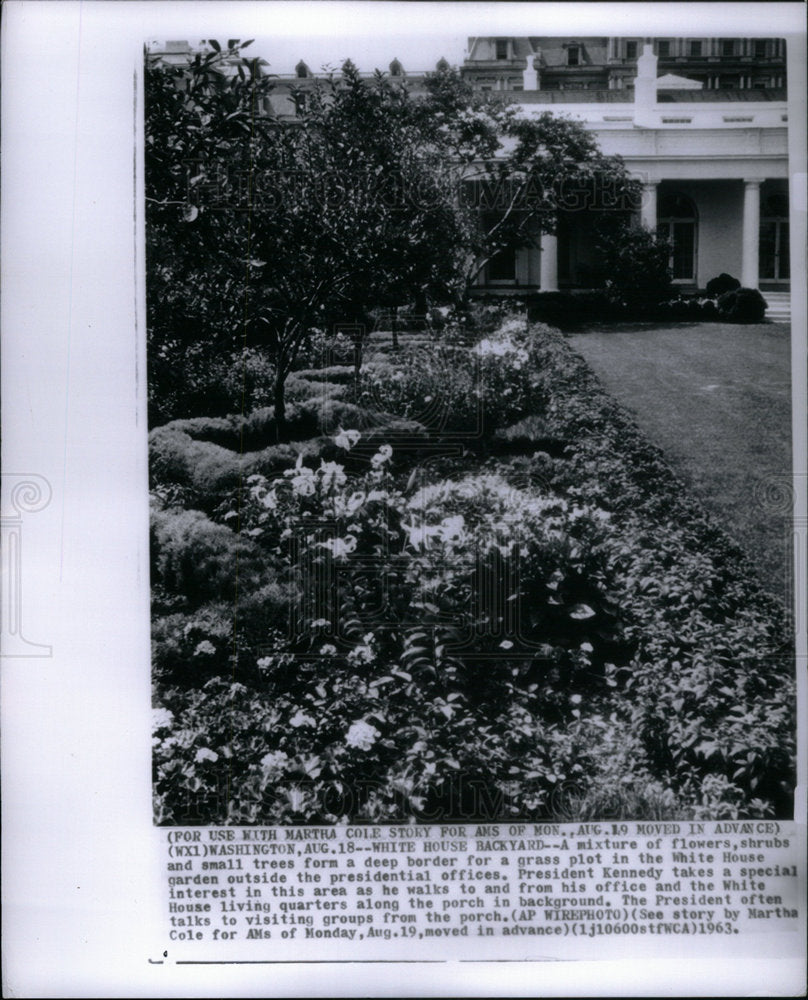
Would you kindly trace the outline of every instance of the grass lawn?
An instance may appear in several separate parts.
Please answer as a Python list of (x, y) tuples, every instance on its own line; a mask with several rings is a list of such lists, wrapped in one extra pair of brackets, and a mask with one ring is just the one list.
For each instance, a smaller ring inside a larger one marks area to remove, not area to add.
[(634, 414), (649, 439), (663, 449), (675, 470), (718, 518), (728, 534), (745, 549), (757, 568), (762, 582), (778, 597), (787, 595), (787, 537), (783, 509), (761, 500), (761, 492), (791, 473), (791, 403), (789, 326), (778, 324), (749, 325), (675, 323), (661, 327), (648, 324), (627, 324), (570, 335), (571, 344), (594, 370), (608, 391)]

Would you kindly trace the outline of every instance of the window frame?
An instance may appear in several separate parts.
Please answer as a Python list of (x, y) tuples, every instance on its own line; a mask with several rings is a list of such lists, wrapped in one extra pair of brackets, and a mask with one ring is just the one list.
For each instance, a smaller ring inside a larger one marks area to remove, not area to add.
[[(693, 214), (687, 215), (678, 212), (664, 215), (658, 214), (656, 232), (661, 235), (671, 243), (672, 249), (669, 261), (669, 267), (674, 276), (671, 281), (675, 284), (690, 285), (698, 282), (698, 257), (699, 225), (698, 212), (695, 204), (689, 196), (681, 192), (674, 191), (660, 198), (659, 209), (663, 210), (665, 199), (681, 199), (686, 202)], [(676, 226), (690, 225), (692, 229), (692, 246), (690, 276), (675, 277), (675, 266), (677, 249), (675, 236), (676, 232)]]

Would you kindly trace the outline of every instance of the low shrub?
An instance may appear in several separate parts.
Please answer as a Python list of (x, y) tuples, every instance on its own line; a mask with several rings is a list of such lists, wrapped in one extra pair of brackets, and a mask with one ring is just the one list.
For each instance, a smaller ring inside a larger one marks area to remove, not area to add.
[(754, 323), (760, 323), (764, 320), (767, 303), (758, 289), (739, 288), (735, 290), (726, 292), (718, 299), (717, 306), (720, 318), (726, 322), (743, 324)]
[(563, 292), (540, 292), (530, 298), (527, 311), (530, 323), (542, 322), (565, 331), (574, 330), (584, 324), (622, 318), (624, 310), (621, 302), (603, 288), (590, 290)]
[(727, 292), (741, 288), (741, 282), (734, 277), (724, 272), (707, 282), (706, 289), (707, 296), (715, 300)]
[(202, 511), (194, 510), (161, 509), (153, 506), (151, 513), (151, 549), (152, 567), (158, 581), (167, 591), (187, 597), (192, 602), (211, 597), (232, 599), (240, 586), (250, 592), (265, 581), (267, 561), (249, 538), (209, 519)]
[(248, 410), (271, 403), (275, 367), (265, 353), (257, 348), (243, 347), (238, 350), (211, 347), (208, 343), (183, 344), (170, 342), (151, 346), (148, 355), (148, 390), (149, 424), (154, 427), (179, 418), (187, 418), (203, 412), (211, 416), (225, 416), (244, 408)]
[(670, 292), (672, 277), (669, 262), (672, 248), (671, 244), (656, 233), (634, 223), (606, 213), (598, 223), (594, 244), (596, 253), (601, 263), (599, 269), (600, 279), (614, 300), (627, 303), (630, 309), (650, 307), (665, 298)]
[[(541, 814), (557, 781), (585, 775), (590, 762), (584, 745), (563, 732), (585, 704), (596, 704), (609, 689), (602, 658), (613, 640), (614, 618), (599, 582), (609, 521), (599, 511), (520, 488), (496, 475), (475, 475), (425, 486), (414, 479), (406, 491), (396, 486), (388, 470), (393, 450), (382, 446), (364, 475), (349, 478), (342, 464), (324, 462), (314, 470), (300, 463), (278, 480), (252, 477), (242, 511), (242, 526), (271, 559), (280, 559), (279, 581), (296, 581), (292, 632), (256, 657), (265, 683), (236, 690), (222, 679), (206, 681), (202, 692), (168, 687), (161, 695), (161, 708), (172, 713), (174, 741), (156, 731), (157, 815), (175, 820), (190, 787), (214, 797), (219, 771), (209, 765), (237, 760), (228, 819), (246, 822), (334, 821), (346, 813), (367, 820), (397, 819), (431, 809), (465, 809), (474, 797), (502, 798), (517, 775), (530, 785), (528, 812)], [(199, 616), (193, 624), (172, 618), (164, 627), (163, 672), (182, 677), (178, 657), (197, 658)], [(326, 803), (341, 799), (334, 790), (353, 795), (330, 813)], [(358, 445), (355, 432), (344, 432), (345, 452)], [(202, 651), (210, 656), (217, 643), (206, 637)], [(251, 705), (248, 719), (233, 705)], [(312, 579), (300, 578), (300, 566), (308, 566)], [(294, 800), (303, 778), (306, 793)]]
[[(787, 815), (794, 778), (794, 732), (792, 656), (782, 609), (761, 587), (748, 560), (687, 493), (658, 450), (649, 445), (628, 415), (605, 393), (594, 375), (561, 337), (544, 336), (548, 424), (573, 442), (565, 461), (554, 465), (553, 485), (565, 495), (596, 503), (611, 513), (619, 541), (611, 567), (626, 637), (637, 651), (616, 676), (626, 695), (617, 712), (630, 712), (630, 725), (643, 746), (644, 767), (684, 802), (710, 802), (714, 814)], [(721, 802), (712, 795), (719, 787), (726, 793)]]
[(471, 348), (431, 343), (405, 350), (396, 356), (394, 363), (379, 361), (368, 364), (361, 374), (358, 401), (367, 408), (380, 410), (423, 425), (434, 436), (448, 435), (461, 436), (466, 444), (480, 443), (497, 427), (510, 423), (531, 408), (538, 382), (538, 373), (532, 358), (530, 343), (525, 336), (526, 321), (512, 318), (510, 324), (501, 326), (495, 334), (478, 340)]
[[(159, 579), (168, 593), (156, 632), (155, 803), (159, 822), (283, 823), (498, 818), (697, 818), (790, 815), (794, 777), (794, 687), (784, 614), (758, 584), (743, 554), (687, 494), (664, 460), (556, 330), (526, 330), (520, 319), (431, 366), (413, 352), (404, 386), (389, 366), (371, 367), (386, 401), (421, 407), (427, 387), (442, 389), (465, 420), (471, 373), (491, 364), (493, 395), (515, 386), (517, 403), (493, 398), (492, 450), (513, 446), (520, 453), (482, 466), (467, 454), (421, 462), (418, 450), (394, 439), (394, 428), (436, 440), (435, 428), (391, 418), (374, 402), (371, 428), (344, 423), (283, 469), (244, 477), (241, 497), (216, 511), (223, 524), (236, 523), (248, 549), (236, 556), (233, 533), (195, 511), (157, 512)], [(237, 631), (227, 631), (227, 558), (256, 567), (254, 583), (240, 591)], [(187, 573), (198, 605), (172, 605), (170, 590)], [(563, 456), (541, 450), (546, 441), (563, 442)]]

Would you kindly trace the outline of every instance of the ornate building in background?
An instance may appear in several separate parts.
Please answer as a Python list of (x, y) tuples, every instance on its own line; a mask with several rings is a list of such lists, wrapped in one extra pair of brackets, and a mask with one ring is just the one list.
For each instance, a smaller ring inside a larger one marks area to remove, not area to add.
[[(527, 118), (548, 111), (572, 116), (594, 133), (604, 154), (620, 154), (632, 174), (642, 182), (644, 194), (639, 216), (643, 225), (662, 233), (674, 244), (671, 265), (675, 282), (684, 289), (697, 290), (723, 271), (738, 277), (745, 286), (765, 290), (772, 319), (789, 317), (789, 188), (785, 40), (773, 38), (501, 37), (470, 38), (459, 72), (476, 90), (498, 92)], [(596, 211), (561, 211), (557, 235), (542, 237), (540, 243), (500, 255), (479, 272), (477, 290), (509, 294), (588, 287), (597, 262), (592, 259)], [(318, 76), (301, 58), (293, 74), (279, 76), (267, 110), (291, 122), (306, 101), (306, 91)], [(167, 64), (182, 64), (193, 50), (183, 41), (150, 48), (151, 57)], [(414, 71), (394, 57), (385, 70), (418, 93), (429, 70)], [(449, 65), (443, 58), (434, 69)]]

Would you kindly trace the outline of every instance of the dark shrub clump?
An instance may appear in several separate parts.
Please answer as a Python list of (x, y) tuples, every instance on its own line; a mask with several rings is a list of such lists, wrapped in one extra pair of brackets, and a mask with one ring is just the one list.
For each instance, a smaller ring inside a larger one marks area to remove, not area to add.
[(728, 274), (723, 272), (708, 282), (706, 286), (706, 292), (708, 297), (715, 299), (728, 292), (741, 288), (741, 281)]
[(759, 323), (763, 321), (767, 304), (761, 293), (757, 289), (740, 288), (724, 293), (718, 300), (718, 309), (721, 319), (733, 323)]

